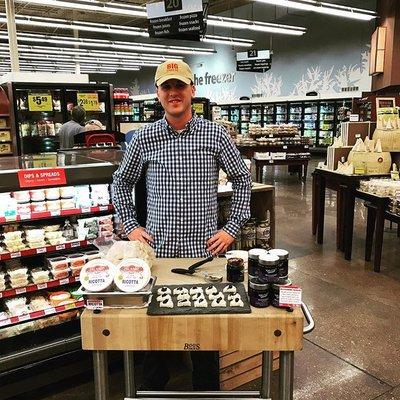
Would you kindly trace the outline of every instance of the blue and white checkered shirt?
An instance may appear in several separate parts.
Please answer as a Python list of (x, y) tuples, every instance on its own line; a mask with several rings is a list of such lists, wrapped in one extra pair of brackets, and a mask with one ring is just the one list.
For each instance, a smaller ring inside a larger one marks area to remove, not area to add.
[(177, 133), (168, 124), (165, 118), (143, 128), (133, 138), (118, 170), (113, 175), (113, 202), (117, 212), (123, 223), (127, 234), (139, 227), (132, 196), (132, 190), (140, 177), (143, 167), (147, 167), (146, 181), (147, 191), (147, 230), (154, 238), (154, 247), (157, 257), (203, 257), (209, 255), (206, 249), (206, 241), (216, 233), (218, 216), (217, 195), (219, 171), (220, 167), (226, 172), (233, 185), (233, 192), (230, 217), (223, 229), (234, 238), (241, 227), (250, 216), (251, 176), (237, 149), (223, 127), (215, 123), (193, 116), (182, 132)]

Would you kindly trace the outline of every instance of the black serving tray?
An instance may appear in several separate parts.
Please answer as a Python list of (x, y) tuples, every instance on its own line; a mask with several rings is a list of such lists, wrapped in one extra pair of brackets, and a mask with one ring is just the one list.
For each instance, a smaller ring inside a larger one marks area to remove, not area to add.
[(151, 301), (148, 307), (147, 314), (150, 315), (175, 315), (202, 314), (200, 315), (209, 314), (238, 314), (251, 313), (251, 308), (249, 304), (248, 297), (244, 285), (241, 283), (233, 283), (232, 285), (236, 287), (237, 291), (240, 295), (244, 305), (243, 307), (230, 307), (226, 297), (231, 293), (224, 293), (224, 296), (227, 303), (227, 307), (211, 307), (211, 302), (206, 294), (205, 297), (208, 303), (208, 308), (197, 308), (193, 306), (189, 307), (177, 307), (177, 296), (172, 294), (171, 295), (174, 306), (173, 308), (163, 308), (159, 307), (159, 303), (156, 299), (158, 295), (157, 292), (160, 287), (167, 287), (171, 289), (171, 293), (176, 287), (183, 287), (189, 290), (193, 287), (202, 287), (205, 295), (205, 289), (209, 286), (215, 286), (218, 291), (222, 292), (223, 288), (232, 283), (216, 283), (212, 284), (208, 283), (206, 284), (173, 285), (154, 286)]

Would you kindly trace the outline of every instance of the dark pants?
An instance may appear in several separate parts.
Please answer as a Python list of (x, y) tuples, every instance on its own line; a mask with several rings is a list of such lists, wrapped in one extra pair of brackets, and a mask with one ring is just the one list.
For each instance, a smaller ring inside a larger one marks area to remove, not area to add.
[[(193, 390), (198, 391), (212, 391), (219, 390), (219, 353), (214, 351), (200, 351), (198, 352), (190, 352), (193, 369), (192, 376), (193, 386)], [(169, 368), (168, 368), (170, 361), (168, 351), (153, 351), (145, 353), (143, 364), (144, 386), (144, 390), (150, 390), (163, 391), (170, 377)]]

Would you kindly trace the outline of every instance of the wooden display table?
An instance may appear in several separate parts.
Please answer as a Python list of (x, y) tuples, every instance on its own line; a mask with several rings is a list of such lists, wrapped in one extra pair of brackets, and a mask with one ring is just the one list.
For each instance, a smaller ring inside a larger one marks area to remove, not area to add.
[[(194, 347), (199, 350), (225, 351), (229, 350), (254, 351), (262, 351), (263, 362), (262, 387), (261, 392), (247, 392), (247, 396), (257, 396), (265, 399), (270, 397), (269, 387), (272, 363), (272, 351), (280, 351), (280, 400), (291, 400), (293, 395), (293, 369), (294, 351), (302, 349), (303, 333), (303, 315), (300, 309), (296, 309), (292, 312), (269, 307), (262, 309), (252, 308), (252, 314), (223, 314), (167, 316), (147, 316), (147, 309), (110, 309), (99, 312), (85, 310), (81, 316), (82, 346), (84, 350), (92, 350), (94, 354), (94, 364), (96, 400), (108, 400), (107, 365), (107, 351), (115, 350), (124, 351), (126, 392), (126, 399), (143, 396), (157, 398), (163, 395), (171, 396), (171, 392), (137, 392), (134, 383), (132, 350), (190, 350)], [(165, 285), (172, 284), (186, 284), (205, 283), (200, 276), (177, 275), (170, 272), (172, 267), (187, 267), (197, 260), (194, 259), (169, 259), (157, 259), (151, 273), (157, 277), (157, 284)], [(201, 267), (200, 271), (213, 273), (225, 276), (225, 259), (219, 258)], [(186, 397), (216, 398), (221, 397), (239, 397), (238, 392), (213, 392), (203, 393), (183, 392)], [(183, 396), (181, 392), (174, 392), (175, 397)], [(240, 392), (242, 398), (246, 392)]]
[(309, 160), (309, 158), (301, 159), (281, 159), (283, 160), (275, 159), (266, 159), (252, 158), (253, 162), (255, 163), (256, 175), (256, 181), (262, 183), (262, 172), (264, 167), (281, 165), (294, 166), (301, 166), (301, 170), (298, 172), (299, 179), (305, 181), (307, 176), (307, 172)]
[[(313, 178), (312, 197), (312, 231), (313, 235), (317, 235), (317, 244), (323, 244), (325, 209), (325, 202), (326, 188), (337, 191), (337, 249), (343, 251), (346, 260), (351, 260), (355, 202), (356, 198), (368, 201), (375, 201), (372, 196), (358, 190), (361, 181), (373, 178), (381, 178), (388, 177), (388, 174), (372, 175), (347, 175), (333, 171), (316, 168), (312, 174)], [(375, 197), (375, 200), (380, 200)]]

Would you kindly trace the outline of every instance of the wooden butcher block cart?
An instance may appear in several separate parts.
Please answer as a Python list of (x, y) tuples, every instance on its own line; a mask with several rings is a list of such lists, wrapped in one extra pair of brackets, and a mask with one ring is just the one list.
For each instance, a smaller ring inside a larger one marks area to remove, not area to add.
[[(83, 349), (93, 351), (96, 400), (109, 400), (107, 362), (107, 351), (124, 351), (125, 387), (125, 400), (141, 398), (200, 398), (204, 399), (241, 398), (270, 398), (270, 384), (272, 369), (272, 351), (280, 351), (280, 369), (279, 400), (289, 400), (293, 398), (294, 352), (303, 349), (303, 333), (312, 330), (314, 325), (306, 307), (296, 308), (292, 312), (270, 306), (266, 308), (251, 308), (251, 313), (200, 314), (196, 315), (147, 315), (147, 308), (111, 309), (94, 310), (86, 309), (81, 317), (82, 345)], [(260, 391), (178, 392), (159, 392), (137, 391), (134, 378), (133, 351), (149, 351), (153, 350), (182, 351), (195, 349), (203, 351), (262, 351), (262, 386)], [(152, 270), (152, 276), (157, 278), (157, 285), (192, 285), (205, 283), (202, 273), (221, 275), (226, 279), (226, 259), (218, 258), (206, 264), (194, 275), (179, 275), (171, 272), (172, 268), (185, 268), (193, 263), (197, 259), (183, 259), (165, 258), (155, 260)], [(304, 315), (309, 325), (304, 329)]]

